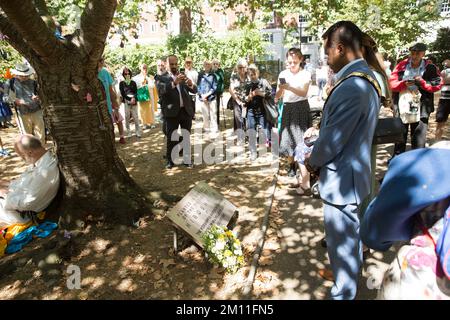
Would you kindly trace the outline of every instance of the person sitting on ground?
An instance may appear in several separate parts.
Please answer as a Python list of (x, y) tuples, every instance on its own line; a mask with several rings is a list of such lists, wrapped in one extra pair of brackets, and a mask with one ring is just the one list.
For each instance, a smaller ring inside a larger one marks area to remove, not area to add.
[(58, 192), (59, 184), (59, 176), (58, 161), (54, 155), (43, 147), (39, 139), (29, 134), (19, 136), (14, 145), (16, 152), (30, 167), (15, 180), (8, 182), (0, 180), (0, 229), (15, 224), (22, 224), (27, 222), (31, 219), (23, 214), (28, 211), (40, 212), (47, 208)]
[(378, 294), (378, 299), (450, 299), (450, 183), (450, 168), (447, 163), (450, 156), (450, 144), (441, 142), (429, 148), (416, 149), (402, 154), (392, 160), (378, 195), (370, 204), (361, 223), (360, 235), (364, 244), (373, 249), (386, 252), (395, 242), (405, 241), (409, 242), (400, 248), (394, 261), (386, 272)]

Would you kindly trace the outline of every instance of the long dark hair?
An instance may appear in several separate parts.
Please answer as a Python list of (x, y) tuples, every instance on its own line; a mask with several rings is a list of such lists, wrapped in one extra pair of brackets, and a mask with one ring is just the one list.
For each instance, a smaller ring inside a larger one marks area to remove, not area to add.
[(375, 71), (382, 75), (384, 84), (387, 90), (386, 95), (382, 101), (384, 107), (391, 107), (392, 101), (391, 91), (389, 85), (388, 77), (385, 70), (380, 63), (379, 59), (377, 57), (378, 49), (375, 41), (367, 33), (363, 33), (362, 42), (363, 56), (370, 68)]

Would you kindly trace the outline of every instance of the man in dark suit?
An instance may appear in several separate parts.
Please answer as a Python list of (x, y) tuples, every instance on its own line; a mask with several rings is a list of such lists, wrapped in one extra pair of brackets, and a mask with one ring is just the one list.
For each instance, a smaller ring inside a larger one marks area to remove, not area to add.
[[(166, 157), (167, 161), (166, 168), (170, 169), (174, 166), (174, 162), (176, 155), (172, 155), (174, 147), (180, 142), (184, 141), (183, 148), (183, 164), (191, 169), (192, 165), (190, 147), (190, 134), (194, 112), (191, 99), (188, 92), (197, 93), (196, 85), (183, 73), (179, 73), (178, 66), (178, 58), (174, 54), (167, 57), (167, 65), (169, 68), (169, 73), (159, 77), (157, 85), (163, 116), (165, 120), (166, 132)], [(180, 126), (182, 130), (182, 138), (180, 139), (176, 132)]]

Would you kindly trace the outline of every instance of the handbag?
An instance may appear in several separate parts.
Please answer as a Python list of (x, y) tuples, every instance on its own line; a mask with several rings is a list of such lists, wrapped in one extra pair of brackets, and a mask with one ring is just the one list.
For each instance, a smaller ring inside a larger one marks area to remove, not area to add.
[(233, 103), (233, 98), (230, 96), (226, 105), (226, 109), (231, 110), (235, 109), (234, 108)]
[(379, 119), (376, 127), (372, 144), (376, 145), (380, 144), (395, 143), (400, 143), (404, 141), (404, 136), (405, 128), (401, 119), (397, 117), (390, 118), (385, 118)]
[(263, 103), (265, 114), (265, 116), (266, 120), (275, 126), (277, 125), (278, 121), (279, 114), (278, 109), (272, 97), (267, 98), (263, 99)]
[(417, 91), (406, 90), (401, 92), (400, 91), (398, 106), (401, 121), (405, 124), (414, 123), (421, 121), (420, 120), (421, 106), (420, 105), (421, 93)]
[(137, 90), (137, 100), (141, 102), (142, 101), (148, 101), (150, 100), (150, 96), (149, 89), (147, 85), (145, 85)]

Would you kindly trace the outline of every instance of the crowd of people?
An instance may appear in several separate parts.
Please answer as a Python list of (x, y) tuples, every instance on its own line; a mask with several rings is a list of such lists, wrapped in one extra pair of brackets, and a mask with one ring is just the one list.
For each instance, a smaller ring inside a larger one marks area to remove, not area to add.
[[(351, 22), (340, 21), (329, 28), (323, 35), (325, 57), (314, 72), (310, 62), (304, 58), (299, 48), (291, 48), (286, 53), (286, 68), (278, 75), (275, 87), (261, 75), (259, 67), (243, 58), (238, 60), (230, 79), (228, 108), (233, 114), (233, 128), (238, 145), (245, 146), (247, 142), (252, 162), (258, 158), (258, 143), (264, 143), (268, 149), (272, 147), (272, 132), (275, 127), (279, 133), (279, 155), (287, 160), (287, 175), (298, 179), (293, 185), (300, 196), (310, 196), (312, 183), (317, 181), (320, 197), (323, 201), (326, 243), (331, 269), (328, 274), (335, 281), (330, 293), (333, 299), (354, 299), (363, 261), (363, 242), (370, 248), (386, 250), (393, 241), (411, 239), (413, 220), (408, 225), (408, 232), (397, 225), (390, 230), (389, 221), (380, 219), (394, 210), (412, 217), (428, 206), (439, 202), (438, 219), (443, 219), (450, 200), (449, 183), (442, 185), (437, 175), (429, 173), (437, 180), (427, 180), (430, 185), (441, 186), (439, 197), (424, 200), (420, 207), (412, 208), (408, 201), (398, 201), (389, 208), (391, 192), (402, 193), (401, 186), (392, 191), (390, 172), (400, 180), (404, 178), (398, 168), (403, 158), (409, 165), (421, 162), (418, 156), (427, 151), (416, 151), (414, 160), (405, 154), (409, 130), (411, 137), (411, 149), (425, 149), (429, 119), (434, 110), (434, 92), (441, 91), (436, 118), (436, 141), (441, 139), (450, 111), (450, 60), (444, 60), (442, 71), (425, 57), (427, 48), (422, 42), (411, 46), (409, 56), (402, 60), (391, 70), (384, 60), (375, 41)], [(203, 134), (213, 142), (220, 134), (220, 109), (225, 89), (224, 72), (217, 59), (203, 61), (203, 69), (199, 72), (195, 70), (192, 57), (186, 57), (182, 67), (176, 54), (156, 60), (157, 74), (150, 75), (146, 64), (141, 65), (139, 74), (135, 76), (129, 66), (124, 66), (120, 71), (120, 78), (117, 82), (105, 67), (103, 58), (98, 61), (98, 78), (103, 86), (106, 104), (112, 123), (117, 125), (120, 143), (131, 137), (131, 123), (133, 118), (136, 139), (141, 138), (144, 129), (153, 129), (159, 121), (166, 140), (166, 169), (170, 170), (177, 164), (175, 158), (180, 157), (184, 166), (192, 168), (190, 137), (192, 126), (198, 114), (202, 114)], [(45, 151), (45, 128), (36, 81), (30, 78), (33, 72), (29, 65), (19, 64), (12, 71), (14, 77), (0, 87), (0, 126), (11, 126), (11, 104), (17, 111), (18, 125), (23, 136), (16, 142), (16, 151), (35, 167), (37, 174), (40, 166), (54, 166), (55, 162)], [(375, 177), (377, 146), (373, 143), (381, 107), (391, 110), (401, 121), (405, 130), (401, 142), (396, 143), (386, 181), (382, 183), (380, 196), (376, 197)], [(1, 195), (7, 199), (0, 202), (0, 223), (24, 222), (11, 203), (18, 184), (11, 184), (9, 190), (4, 188)], [(314, 126), (308, 98), (313, 80), (318, 87), (317, 101), (325, 101), (320, 123)], [(449, 152), (432, 152), (431, 160), (441, 161)], [(443, 236), (441, 247), (448, 251), (449, 236)], [(60, 182), (56, 173), (51, 176), (51, 187)], [(448, 228), (448, 223), (440, 228), (441, 236)], [(447, 257), (436, 253), (442, 264)], [(124, 116), (118, 111), (123, 103)], [(449, 281), (448, 270), (444, 268), (444, 273)], [(326, 275), (328, 270), (322, 270), (321, 274)], [(15, 215), (8, 214), (14, 208)], [(364, 220), (360, 231), (360, 219)], [(274, 107), (278, 116), (273, 116)]]

